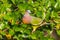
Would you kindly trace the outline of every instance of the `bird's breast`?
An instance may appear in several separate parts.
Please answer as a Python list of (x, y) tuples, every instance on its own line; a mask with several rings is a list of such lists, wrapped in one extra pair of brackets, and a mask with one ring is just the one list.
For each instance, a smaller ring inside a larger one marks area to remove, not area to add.
[(27, 17), (23, 17), (23, 23), (28, 24), (30, 23), (31, 19), (31, 17), (29, 16), (25, 16)]

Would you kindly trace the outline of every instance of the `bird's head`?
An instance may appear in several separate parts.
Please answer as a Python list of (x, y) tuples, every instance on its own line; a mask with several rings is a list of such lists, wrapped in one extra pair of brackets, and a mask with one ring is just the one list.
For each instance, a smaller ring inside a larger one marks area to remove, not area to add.
[(30, 14), (32, 12), (30, 10), (26, 10), (26, 13)]

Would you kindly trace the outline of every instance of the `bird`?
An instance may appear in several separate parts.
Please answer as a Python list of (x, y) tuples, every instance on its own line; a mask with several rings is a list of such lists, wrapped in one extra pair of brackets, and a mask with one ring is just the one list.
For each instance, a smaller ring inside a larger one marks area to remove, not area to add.
[(50, 31), (51, 37), (52, 37), (56, 40), (60, 40), (60, 35), (57, 34), (56, 28), (53, 28), (51, 32)]
[(24, 15), (22, 20), (24, 24), (28, 24), (31, 23), (33, 25), (37, 25), (41, 23), (42, 21), (42, 19), (34, 16), (31, 16), (30, 13), (31, 13), (30, 10), (27, 10)]
[(30, 15), (31, 11), (30, 10), (26, 10), (26, 11), (22, 19), (22, 22), (25, 24), (32, 24), (32, 28), (33, 28), (32, 32), (33, 32), (39, 27), (41, 26), (39, 26), (43, 21), (43, 19), (38, 17), (32, 16)]

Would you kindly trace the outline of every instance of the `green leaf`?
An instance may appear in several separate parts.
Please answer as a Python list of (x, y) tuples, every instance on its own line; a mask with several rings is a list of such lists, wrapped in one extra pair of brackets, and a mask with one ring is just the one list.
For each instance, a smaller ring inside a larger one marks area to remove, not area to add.
[(20, 31), (20, 28), (18, 26), (14, 26), (13, 29), (13, 30), (18, 31)]
[(14, 35), (14, 31), (10, 29), (9, 32), (9, 34)]
[(36, 35), (34, 34), (33, 34), (29, 36), (33, 39), (36, 39)]

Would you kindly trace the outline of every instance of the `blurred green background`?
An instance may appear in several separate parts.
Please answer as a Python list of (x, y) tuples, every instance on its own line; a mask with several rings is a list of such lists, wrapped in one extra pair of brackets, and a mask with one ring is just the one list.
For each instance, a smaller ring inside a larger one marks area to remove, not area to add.
[[(54, 27), (56, 27), (57, 33), (59, 36), (60, 34), (60, 0), (0, 0), (0, 40), (53, 40), (55, 39), (51, 37), (50, 32)], [(32, 33), (32, 29), (33, 29), (31, 24), (24, 24), (22, 23), (22, 19), (26, 10), (30, 10), (31, 11), (31, 15), (37, 17), (42, 18), (43, 16), (42, 17), (43, 13), (47, 14), (44, 16), (46, 16), (44, 20), (46, 20), (44, 21), (51, 24), (48, 25), (44, 25), (40, 27), (38, 27), (34, 33)], [(48, 35), (46, 36), (48, 37), (44, 37), (44, 30), (46, 30)]]

